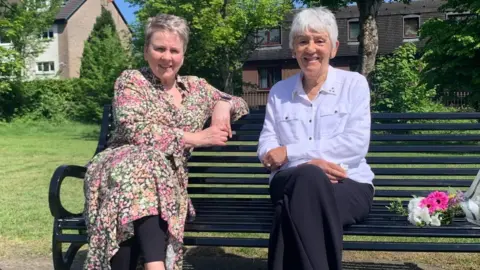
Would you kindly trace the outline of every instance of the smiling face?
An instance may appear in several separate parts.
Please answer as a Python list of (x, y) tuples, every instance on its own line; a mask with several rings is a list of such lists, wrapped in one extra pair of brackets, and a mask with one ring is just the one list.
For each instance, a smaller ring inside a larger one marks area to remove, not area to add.
[(153, 33), (148, 44), (145, 49), (144, 56), (155, 76), (160, 79), (163, 84), (173, 83), (177, 74), (183, 63), (184, 57), (184, 43), (180, 36), (174, 32), (168, 31), (158, 31)]
[(308, 30), (302, 34), (295, 37), (293, 44), (293, 53), (305, 77), (315, 79), (327, 73), (330, 59), (335, 57), (339, 42), (337, 41), (334, 48), (327, 32), (316, 32)]

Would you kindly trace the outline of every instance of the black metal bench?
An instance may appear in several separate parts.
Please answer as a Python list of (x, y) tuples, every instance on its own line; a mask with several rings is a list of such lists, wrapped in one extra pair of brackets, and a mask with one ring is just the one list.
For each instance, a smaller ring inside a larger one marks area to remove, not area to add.
[[(450, 187), (464, 189), (470, 185), (479, 170), (473, 165), (480, 164), (480, 123), (480, 113), (373, 113), (372, 118), (372, 134), (368, 162), (374, 167), (376, 191), (373, 210), (365, 222), (346, 229), (344, 250), (459, 252), (480, 252), (480, 228), (466, 222), (464, 218), (456, 218), (453, 224), (448, 226), (420, 228), (410, 225), (405, 217), (389, 212), (385, 207), (395, 198), (409, 199), (413, 194), (424, 195), (434, 189), (445, 190)], [(258, 109), (233, 124), (234, 136), (228, 146), (197, 149), (189, 162), (190, 178), (189, 191), (198, 215), (196, 221), (187, 225), (186, 232), (199, 232), (218, 233), (218, 236), (186, 236), (185, 245), (204, 246), (266, 247), (268, 242), (264, 234), (269, 232), (273, 210), (268, 197), (267, 182), (267, 171), (261, 167), (256, 155), (256, 146), (264, 117), (264, 110)], [(64, 165), (57, 168), (51, 179), (49, 194), (49, 206), (54, 219), (52, 245), (55, 269), (69, 269), (79, 248), (86, 243), (85, 226), (81, 213), (75, 214), (68, 211), (62, 206), (60, 199), (60, 188), (64, 177), (83, 178), (86, 170), (83, 166)], [(105, 149), (111, 128), (111, 106), (105, 106), (100, 138), (96, 153)], [(432, 241), (410, 242), (406, 238), (396, 242), (389, 238), (398, 236), (412, 238), (422, 237), (439, 238), (469, 238), (456, 243)], [(246, 233), (244, 237), (222, 237), (221, 233)], [(451, 123), (446, 120), (469, 119), (467, 123)], [(447, 121), (443, 123), (433, 123), (424, 121), (429, 120)], [(69, 247), (66, 252), (62, 252), (62, 243)], [(432, 131), (437, 134), (418, 134)], [(348, 237), (352, 235), (369, 237)], [(376, 239), (370, 236), (381, 237)]]

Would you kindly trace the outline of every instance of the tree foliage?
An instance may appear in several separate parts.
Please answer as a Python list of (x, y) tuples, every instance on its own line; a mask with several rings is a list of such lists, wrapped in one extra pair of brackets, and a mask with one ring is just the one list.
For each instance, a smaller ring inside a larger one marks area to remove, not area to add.
[[(244, 63), (259, 44), (254, 37), (257, 29), (275, 27), (282, 23), (287, 12), (293, 7), (291, 1), (267, 0), (178, 0), (129, 0), (130, 3), (137, 4), (140, 8), (137, 14), (140, 23), (144, 24), (148, 18), (161, 13), (173, 14), (183, 17), (188, 21), (191, 31), (190, 40), (182, 72), (203, 77), (218, 88), (230, 93), (237, 89), (241, 89), (241, 70)], [(138, 28), (136, 43), (138, 55), (143, 51), (143, 35), (142, 28)]]
[(372, 82), (374, 89), (372, 92), (372, 110), (376, 111), (399, 112), (428, 112), (440, 110), (442, 106), (432, 100), (435, 98), (436, 92), (434, 88), (429, 88), (426, 84), (421, 81), (420, 71), (425, 68), (425, 63), (417, 57), (417, 49), (415, 44), (411, 43), (406, 43), (394, 51), (392, 55), (379, 57), (372, 78)]
[(10, 4), (5, 1), (0, 2), (0, 35), (4, 38), (11, 41), (11, 48), (17, 52), (21, 58), (27, 61), (41, 54), (47, 44), (48, 40), (40, 39), (40, 35), (47, 30), (53, 25), (55, 17), (60, 7), (61, 0), (20, 0), (20, 1)]
[(443, 12), (452, 11), (458, 13), (467, 13), (468, 15), (454, 19), (445, 20), (441, 19), (431, 19), (423, 24), (420, 31), (421, 39), (425, 41), (423, 60), (426, 64), (423, 74), (426, 82), (430, 85), (436, 87), (441, 94), (448, 93), (448, 96), (455, 96), (455, 93), (460, 91), (471, 92), (467, 100), (471, 106), (478, 110), (480, 107), (480, 1), (476, 0), (449, 0), (439, 9)]
[(0, 0), (0, 39), (8, 41), (12, 43), (0, 46), (0, 120), (10, 120), (16, 115), (20, 115), (23, 113), (21, 108), (24, 98), (22, 95), (22, 83), (29, 74), (25, 70), (29, 63), (36, 57), (43, 52), (49, 40), (40, 39), (40, 35), (51, 27), (54, 22), (55, 16), (60, 6), (60, 0), (22, 0), (12, 3), (5, 0)]
[(113, 86), (116, 79), (122, 71), (129, 67), (131, 63), (131, 58), (129, 53), (122, 43), (117, 32), (111, 13), (102, 7), (101, 15), (98, 18), (88, 39), (86, 40), (82, 57), (80, 73), (80, 78), (85, 79), (92, 87), (85, 87), (84, 100), (84, 114), (87, 121), (95, 121), (101, 119), (101, 112), (104, 104), (110, 103), (113, 95)]

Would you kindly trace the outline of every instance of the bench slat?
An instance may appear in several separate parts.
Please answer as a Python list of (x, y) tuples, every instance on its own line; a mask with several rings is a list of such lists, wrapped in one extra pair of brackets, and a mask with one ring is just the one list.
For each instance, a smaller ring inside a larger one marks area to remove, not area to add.
[[(464, 175), (473, 176), (477, 174), (479, 170), (478, 168), (372, 168), (372, 171), (377, 175), (419, 175), (417, 176), (426, 175), (448, 175), (459, 176)], [(264, 174), (268, 173), (268, 169), (261, 167), (244, 167), (240, 166), (234, 167), (235, 165), (229, 164), (227, 165), (231, 167), (205, 167), (195, 166), (189, 167), (189, 173), (212, 173), (235, 174)]]
[[(480, 124), (458, 123), (429, 123), (401, 124), (382, 124), (374, 123), (370, 126), (372, 131), (394, 131), (429, 130), (435, 131), (440, 130), (456, 130), (454, 131), (463, 130), (480, 130)], [(241, 124), (235, 123), (231, 125), (233, 130), (237, 130), (240, 131), (244, 130), (253, 131), (260, 131), (264, 125), (260, 123), (256, 124), (247, 123), (245, 124)]]
[[(480, 157), (473, 157), (457, 156), (455, 157), (367, 157), (366, 159), (369, 164), (480, 164)], [(220, 163), (250, 163), (261, 164), (257, 156), (211, 156), (197, 155), (190, 158), (189, 162), (197, 162)]]
[[(448, 134), (428, 134), (412, 135), (382, 134), (371, 134), (371, 141), (420, 141), (441, 142), (452, 141), (467, 142), (469, 141), (476, 142), (480, 139), (480, 135), (470, 135)], [(236, 132), (229, 141), (237, 141), (258, 142), (259, 138), (259, 134), (243, 134), (240, 132)]]
[[(189, 187), (188, 190), (189, 194), (203, 194), (201, 195), (209, 194), (238, 195), (268, 195), (268, 188), (240, 188), (232, 187), (228, 188), (222, 187)], [(395, 197), (412, 198), (412, 195), (422, 196), (426, 196), (432, 191), (426, 190), (375, 190), (375, 197)]]
[[(371, 144), (369, 148), (370, 153), (376, 152), (381, 153), (388, 153), (392, 152), (399, 153), (480, 153), (480, 145), (379, 145)], [(255, 154), (257, 150), (257, 145), (228, 145), (226, 146), (220, 146), (204, 148), (197, 148), (196, 151), (203, 152), (249, 152)]]
[[(356, 242), (346, 241), (343, 246), (343, 250), (354, 250), (377, 251), (411, 251), (420, 252), (424, 251), (447, 252), (480, 252), (480, 245), (476, 244), (442, 243), (423, 243), (401, 242), (366, 242), (354, 241)], [(240, 247), (256, 247), (263, 248), (268, 247), (268, 239), (248, 238), (230, 238), (212, 237), (192, 237), (184, 239), (185, 245), (208, 246), (217, 246)]]
[[(472, 179), (460, 179), (454, 180), (446, 179), (438, 180), (436, 177), (431, 180), (403, 179), (374, 179), (374, 185), (378, 187), (386, 186), (387, 187), (391, 187), (395, 186), (402, 187), (409, 187), (413, 186), (420, 187), (469, 187), (472, 183)], [(189, 182), (191, 184), (227, 184), (260, 185), (268, 185), (268, 178), (223, 178), (201, 177), (190, 177)]]
[[(443, 119), (449, 120), (472, 119), (480, 119), (480, 113), (476, 112), (455, 112), (451, 113), (447, 112), (420, 113), (398, 113), (376, 112), (372, 112), (371, 115), (372, 120), (395, 120), (399, 119), (406, 120), (445, 120)], [(265, 113), (265, 108), (261, 109), (251, 109), (249, 113), (249, 117), (264, 117)]]

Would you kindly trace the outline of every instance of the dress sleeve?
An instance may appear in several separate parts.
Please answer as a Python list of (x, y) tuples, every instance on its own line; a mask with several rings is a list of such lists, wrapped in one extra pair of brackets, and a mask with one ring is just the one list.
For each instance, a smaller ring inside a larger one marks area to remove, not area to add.
[(249, 109), (248, 105), (245, 100), (239, 97), (233, 96), (223, 92), (217, 89), (211, 85), (203, 78), (199, 78), (198, 81), (199, 86), (205, 89), (208, 100), (206, 101), (208, 102), (210, 111), (212, 112), (214, 107), (218, 101), (225, 97), (231, 99), (232, 103), (232, 111), (231, 109), (232, 114), (231, 116), (233, 121), (237, 120), (243, 116), (249, 113)]
[(114, 88), (113, 108), (114, 120), (116, 127), (117, 135), (130, 144), (137, 145), (146, 145), (155, 147), (167, 155), (171, 155), (178, 156), (183, 154), (185, 143), (183, 138), (184, 134), (181, 129), (160, 124), (154, 119), (153, 115), (158, 115), (159, 106), (154, 104), (147, 96), (149, 90), (149, 86), (141, 73), (136, 70), (128, 70), (123, 72), (116, 81)]

